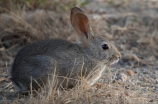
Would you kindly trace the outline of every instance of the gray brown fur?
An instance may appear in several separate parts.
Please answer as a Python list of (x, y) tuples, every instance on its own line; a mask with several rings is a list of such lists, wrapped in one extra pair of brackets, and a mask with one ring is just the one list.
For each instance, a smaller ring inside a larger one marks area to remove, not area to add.
[[(85, 77), (89, 76), (87, 82), (89, 85), (93, 85), (101, 76), (106, 67), (107, 66), (113, 64), (118, 61), (120, 57), (121, 57), (119, 52), (114, 45), (107, 40), (103, 37), (99, 36), (93, 34), (91, 28), (89, 24), (89, 20), (87, 23), (87, 17), (79, 8), (75, 7), (73, 8), (72, 8), (71, 12), (75, 12), (75, 15), (71, 15), (71, 21), (72, 25), (78, 34), (79, 38), (80, 38), (81, 44), (74, 44), (65, 40), (57, 39), (52, 39), (40, 41), (29, 45), (23, 48), (17, 55), (13, 64), (12, 71), (11, 70), (12, 80), (15, 88), (19, 91), (24, 91), (29, 89), (31, 81), (31, 79), (35, 80), (40, 84), (44, 84), (48, 82), (48, 75), (52, 75), (55, 73), (56, 76), (60, 76), (62, 77), (57, 77), (58, 81), (58, 86), (61, 85), (65, 87), (75, 86), (76, 81), (74, 80), (70, 80), (68, 84), (68, 86), (66, 86), (66, 82), (62, 83), (63, 81), (62, 75), (64, 77), (70, 77), (73, 79), (79, 79), (79, 77)], [(102, 49), (102, 45), (106, 43), (107, 45), (108, 44), (109, 48), (108, 50), (104, 50)], [(86, 27), (83, 26), (85, 28), (80, 29), (80, 25), (82, 26), (82, 24), (80, 24), (76, 23), (76, 21), (82, 22), (84, 23)], [(31, 85), (35, 88), (39, 87), (37, 83), (33, 81)], [(86, 33), (84, 32), (87, 31)], [(87, 37), (88, 34), (88, 39)]]

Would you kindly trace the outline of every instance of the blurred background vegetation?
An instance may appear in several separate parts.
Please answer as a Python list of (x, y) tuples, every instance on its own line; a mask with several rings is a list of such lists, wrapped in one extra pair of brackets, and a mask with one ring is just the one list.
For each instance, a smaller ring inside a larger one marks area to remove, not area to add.
[(75, 6), (82, 7), (90, 2), (89, 0), (0, 0), (0, 12), (2, 13), (7, 12), (11, 10), (23, 9), (28, 10), (41, 9), (45, 9), (54, 10), (59, 12), (63, 12), (66, 11)]

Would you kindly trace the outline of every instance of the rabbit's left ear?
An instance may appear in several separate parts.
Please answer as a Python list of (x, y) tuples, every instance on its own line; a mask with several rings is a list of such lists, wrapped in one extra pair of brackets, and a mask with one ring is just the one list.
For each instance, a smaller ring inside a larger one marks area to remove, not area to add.
[(86, 39), (88, 39), (89, 27), (89, 21), (86, 15), (82, 13), (77, 13), (74, 18), (74, 20), (72, 24), (74, 28), (78, 34), (78, 36), (82, 38), (86, 37)]
[(77, 13), (74, 18), (72, 25), (77, 33), (79, 38), (80, 38), (81, 43), (83, 48), (87, 47), (89, 43), (89, 40), (90, 42), (92, 35), (91, 37), (92, 33), (91, 35), (91, 29), (89, 25), (89, 21), (86, 15), (82, 13)]
[(89, 24), (89, 20), (87, 16), (86, 16), (82, 10), (76, 7), (72, 8), (71, 11), (70, 20), (73, 27), (77, 33), (77, 34), (80, 39), (80, 41), (83, 47), (86, 47), (88, 44), (90, 40), (91, 42), (93, 35), (93, 33), (91, 28)]
[(75, 15), (78, 13), (84, 13), (81, 9), (77, 7), (73, 7), (71, 10), (70, 18), (71, 24), (73, 23)]

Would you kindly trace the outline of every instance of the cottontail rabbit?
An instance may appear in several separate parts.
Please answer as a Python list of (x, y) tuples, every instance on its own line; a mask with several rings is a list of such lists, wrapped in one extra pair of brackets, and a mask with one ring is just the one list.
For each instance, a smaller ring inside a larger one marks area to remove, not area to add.
[(106, 67), (107, 66), (115, 63), (119, 60), (121, 56), (119, 52), (114, 45), (107, 40), (103, 37), (93, 34), (92, 30), (90, 26), (88, 18), (81, 9), (75, 7), (71, 9), (70, 20), (73, 27), (77, 33), (80, 40), (80, 44), (74, 44), (65, 40), (59, 39), (52, 39), (36, 42), (25, 47), (18, 53), (13, 64), (12, 70), (11, 73), (12, 77), (11, 79), (13, 83), (15, 89), (19, 91), (24, 91), (29, 89), (30, 88), (30, 84), (32, 81), (32, 87), (36, 88), (39, 87), (39, 84), (46, 83), (48, 82), (48, 75), (52, 75), (59, 76), (58, 78), (57, 76), (58, 81), (58, 85), (63, 85), (61, 86), (66, 87), (66, 82), (63, 82), (64, 77), (69, 77), (73, 80), (69, 80), (67, 87), (74, 86), (76, 82), (72, 79), (77, 79), (84, 76), (85, 77), (89, 76), (87, 80), (87, 84), (89, 85), (93, 85), (101, 76)]

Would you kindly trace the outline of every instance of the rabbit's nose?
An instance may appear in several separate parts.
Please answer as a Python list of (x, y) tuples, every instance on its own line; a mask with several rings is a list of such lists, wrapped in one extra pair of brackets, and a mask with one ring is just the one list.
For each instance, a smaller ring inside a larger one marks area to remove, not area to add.
[(117, 55), (117, 58), (120, 59), (122, 57), (119, 55)]
[(119, 53), (117, 56), (118, 60), (119, 59), (121, 58), (121, 54)]
[(117, 52), (116, 56), (119, 60), (121, 57), (121, 56), (120, 52)]

